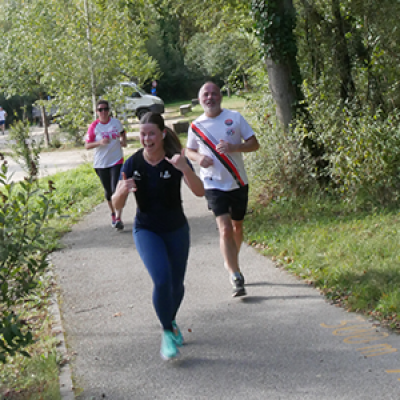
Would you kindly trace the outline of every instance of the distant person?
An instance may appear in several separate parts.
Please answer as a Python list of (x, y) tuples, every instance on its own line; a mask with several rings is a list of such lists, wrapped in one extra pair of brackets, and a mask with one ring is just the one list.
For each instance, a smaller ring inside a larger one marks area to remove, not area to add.
[(177, 347), (183, 346), (183, 336), (176, 322), (176, 316), (184, 296), (184, 280), (190, 245), (189, 226), (182, 207), (181, 192), (181, 184), (182, 178), (196, 196), (204, 196), (204, 186), (185, 156), (178, 136), (170, 129), (165, 126), (163, 117), (158, 113), (147, 112), (140, 121), (140, 141), (142, 148), (126, 160), (121, 172), (122, 177), (112, 198), (114, 207), (118, 210), (123, 208), (130, 192), (135, 194), (137, 206), (133, 232), (136, 248), (153, 282), (153, 304), (163, 330), (160, 353), (164, 360), (175, 358), (179, 353)]
[(244, 276), (241, 272), (239, 265), (239, 253), (243, 238), (243, 221), (246, 213), (248, 201), (248, 181), (244, 166), (242, 153), (256, 151), (259, 147), (254, 131), (239, 112), (221, 108), (222, 97), (219, 87), (211, 82), (207, 82), (201, 88), (198, 95), (200, 104), (205, 112), (194, 121), (189, 129), (187, 144), (187, 154), (190, 159), (197, 162), (200, 167), (200, 177), (204, 184), (208, 206), (214, 213), (219, 231), (220, 243), (220, 249), (233, 286), (233, 297), (246, 295)]
[(2, 107), (1, 105), (0, 108), (0, 124), (2, 131), (3, 136), (5, 133), (5, 128), (7, 113)]
[(111, 201), (111, 197), (115, 190), (120, 176), (120, 171), (124, 161), (122, 147), (126, 147), (126, 133), (121, 123), (118, 119), (110, 117), (110, 108), (107, 100), (101, 100), (97, 102), (96, 111), (98, 118), (89, 126), (86, 138), (85, 149), (95, 149), (94, 160), (94, 169), (99, 177), (104, 189), (105, 195), (111, 214), (111, 226), (120, 231), (124, 229), (124, 225), (121, 219), (121, 210), (115, 210)]
[(155, 79), (152, 83), (151, 94), (154, 96), (158, 95), (157, 94), (157, 82)]

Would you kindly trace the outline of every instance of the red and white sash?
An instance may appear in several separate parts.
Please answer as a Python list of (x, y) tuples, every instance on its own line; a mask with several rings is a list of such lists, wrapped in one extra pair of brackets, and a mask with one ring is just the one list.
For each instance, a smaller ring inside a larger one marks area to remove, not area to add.
[(201, 130), (198, 126), (193, 123), (192, 122), (191, 127), (193, 132), (212, 152), (232, 176), (238, 185), (241, 187), (246, 186), (242, 179), (239, 172), (236, 167), (233, 161), (229, 155), (220, 153), (216, 148), (217, 143), (214, 143), (210, 138), (210, 134), (208, 137), (203, 131), (206, 129)]

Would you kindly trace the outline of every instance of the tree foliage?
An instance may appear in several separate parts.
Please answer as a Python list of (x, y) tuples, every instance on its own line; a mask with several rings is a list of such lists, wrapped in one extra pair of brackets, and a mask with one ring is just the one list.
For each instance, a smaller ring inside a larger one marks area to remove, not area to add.
[[(156, 62), (147, 54), (142, 37), (145, 26), (138, 21), (132, 19), (132, 9), (130, 3), (105, 1), (89, 1), (87, 13), (82, 2), (78, 1), (51, 0), (47, 1), (40, 0), (29, 1), (18, 0), (5, 3), (3, 27), (4, 31), (2, 37), (5, 52), (0, 59), (0, 66), (3, 72), (0, 78), (0, 84), (7, 96), (36, 92), (43, 93), (41, 105), (54, 106), (59, 110), (60, 119), (79, 128), (86, 125), (93, 115), (91, 75), (93, 70), (95, 79), (95, 95), (99, 96), (105, 87), (127, 77), (140, 83), (151, 78), (156, 68)], [(52, 96), (52, 101), (47, 104), (44, 94)], [(90, 53), (88, 45), (90, 41)]]
[(186, 48), (185, 59), (185, 63), (191, 71), (197, 72), (201, 76), (209, 76), (217, 80), (221, 80), (225, 83), (225, 88), (230, 92), (232, 84), (238, 81), (242, 82), (241, 86), (247, 86), (247, 75), (250, 68), (259, 62), (258, 48), (252, 36), (243, 32), (239, 32), (224, 36), (224, 40), (216, 40), (212, 34), (206, 33), (198, 33), (192, 37)]

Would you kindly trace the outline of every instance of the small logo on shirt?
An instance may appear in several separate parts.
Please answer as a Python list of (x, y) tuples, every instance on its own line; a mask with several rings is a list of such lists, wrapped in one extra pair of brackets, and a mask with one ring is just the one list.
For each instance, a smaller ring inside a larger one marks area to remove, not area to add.
[(139, 172), (140, 171), (135, 170), (133, 173), (133, 179), (136, 180), (141, 180), (141, 176)]
[(162, 172), (160, 172), (160, 178), (167, 179), (169, 179), (171, 176), (168, 170), (164, 171), (164, 173)]
[(233, 136), (235, 132), (235, 130), (233, 129), (228, 129), (227, 128), (226, 133), (228, 136)]
[(225, 119), (225, 123), (227, 126), (231, 126), (233, 124), (233, 120), (231, 119), (227, 119), (226, 121)]

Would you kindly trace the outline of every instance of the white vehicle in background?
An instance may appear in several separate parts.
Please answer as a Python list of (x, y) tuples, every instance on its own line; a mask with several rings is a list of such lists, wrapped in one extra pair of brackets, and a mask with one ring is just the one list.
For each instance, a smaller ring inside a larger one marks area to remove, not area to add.
[(150, 111), (162, 114), (164, 111), (164, 103), (162, 99), (156, 96), (147, 93), (133, 82), (120, 82), (119, 85), (124, 96), (125, 100), (122, 112), (126, 117), (132, 116), (136, 116), (139, 120), (146, 113)]

